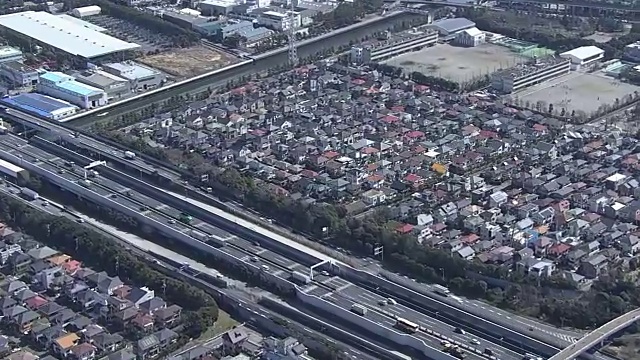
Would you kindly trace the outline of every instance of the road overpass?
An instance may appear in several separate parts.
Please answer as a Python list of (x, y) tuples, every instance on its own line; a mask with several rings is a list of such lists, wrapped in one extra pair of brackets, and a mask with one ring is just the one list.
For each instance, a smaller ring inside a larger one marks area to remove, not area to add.
[(586, 351), (605, 339), (630, 325), (634, 322), (640, 319), (640, 309), (636, 309), (621, 316), (605, 324), (582, 338), (574, 344), (569, 346), (547, 360), (569, 360), (574, 359)]

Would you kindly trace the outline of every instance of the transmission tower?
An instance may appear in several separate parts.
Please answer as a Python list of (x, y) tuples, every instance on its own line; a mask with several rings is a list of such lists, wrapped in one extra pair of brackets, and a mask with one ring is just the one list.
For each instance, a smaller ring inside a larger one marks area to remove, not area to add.
[(290, 13), (288, 19), (289, 26), (287, 31), (288, 45), (288, 59), (293, 68), (294, 67), (297, 66), (299, 61), (297, 52), (297, 48), (295, 40), (295, 29), (294, 0), (290, 0)]

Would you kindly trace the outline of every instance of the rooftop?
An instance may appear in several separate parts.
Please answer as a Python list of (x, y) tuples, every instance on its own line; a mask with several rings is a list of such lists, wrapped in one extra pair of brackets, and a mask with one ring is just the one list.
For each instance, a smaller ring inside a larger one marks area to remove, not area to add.
[(108, 30), (104, 28), (91, 23), (80, 19), (69, 15), (67, 14), (64, 14), (60, 15), (56, 15), (59, 17), (64, 19), (65, 20), (88, 29), (102, 33), (107, 31)]
[(3, 98), (0, 102), (13, 106), (21, 108), (29, 112), (35, 113), (45, 117), (48, 117), (57, 112), (66, 112), (72, 109), (77, 109), (77, 107), (67, 102), (44, 95), (35, 93), (25, 93), (16, 96)]
[(0, 167), (10, 170), (16, 173), (23, 171), (24, 169), (14, 164), (1, 159), (0, 160)]
[(597, 55), (604, 53), (605, 51), (595, 46), (582, 46), (566, 52), (559, 54), (562, 56), (572, 56), (582, 60), (584, 60)]
[(4, 58), (18, 56), (22, 55), (22, 52), (18, 49), (8, 46), (2, 46), (4, 47), (0, 47), (0, 58)]
[(141, 65), (140, 64), (129, 61), (128, 62), (112, 63), (104, 65), (104, 66), (115, 70), (119, 72), (121, 77), (131, 80), (139, 79), (158, 75), (160, 73), (158, 71)]
[(560, 63), (567, 62), (568, 60), (560, 57), (554, 56), (550, 56), (550, 57), (539, 59), (534, 60), (530, 62), (518, 64), (513, 67), (495, 72), (493, 76), (497, 77), (510, 78), (515, 80), (542, 70), (543, 70)]
[(450, 33), (459, 31), (476, 26), (474, 22), (465, 18), (453, 18), (449, 19), (446, 19), (435, 21), (431, 24), (445, 31)]
[(115, 75), (107, 73), (103, 71), (97, 70), (99, 71), (87, 71), (79, 73), (75, 75), (78, 80), (82, 82), (82, 80), (86, 81), (90, 83), (104, 88), (116, 83), (127, 82), (127, 80), (119, 77)]
[(7, 28), (70, 54), (86, 58), (93, 58), (117, 52), (140, 49), (140, 45), (126, 42), (66, 20), (64, 17), (57, 16), (44, 12), (29, 11), (0, 16), (0, 26)]
[(81, 83), (77, 81), (72, 77), (63, 73), (57, 72), (48, 72), (40, 75), (40, 79), (49, 81), (55, 83), (57, 87), (74, 93), (83, 96), (89, 96), (101, 93), (102, 90)]

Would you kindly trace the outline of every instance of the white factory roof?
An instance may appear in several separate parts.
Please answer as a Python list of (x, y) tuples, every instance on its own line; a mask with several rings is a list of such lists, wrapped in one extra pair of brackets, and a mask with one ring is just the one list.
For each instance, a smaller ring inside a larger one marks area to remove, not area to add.
[(594, 56), (604, 53), (605, 51), (595, 46), (582, 46), (566, 52), (560, 54), (560, 56), (571, 56), (578, 59), (583, 60), (587, 59)]
[(62, 17), (43, 12), (26, 11), (24, 12), (0, 16), (0, 27), (7, 28), (43, 43), (68, 53), (89, 59), (121, 51), (140, 49), (140, 45), (126, 42), (66, 20)]
[(99, 32), (105, 32), (108, 30), (104, 28), (93, 24), (87, 21), (71, 16), (67, 14), (60, 14), (62, 15), (57, 15), (57, 16), (62, 18), (67, 21), (74, 23), (85, 28)]

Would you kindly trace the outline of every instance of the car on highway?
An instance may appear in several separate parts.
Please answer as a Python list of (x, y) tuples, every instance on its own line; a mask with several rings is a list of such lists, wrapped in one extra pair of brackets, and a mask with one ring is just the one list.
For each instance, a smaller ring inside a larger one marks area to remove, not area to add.
[(250, 259), (250, 261), (255, 262), (259, 261), (258, 260), (258, 259), (256, 256), (252, 256)]
[(387, 301), (383, 299), (382, 299), (378, 301), (378, 304), (381, 306), (383, 306), (387, 305)]
[(467, 333), (464, 330), (458, 327), (457, 326), (454, 330), (454, 332), (462, 335), (464, 335)]
[(173, 225), (174, 224), (177, 222), (173, 219), (169, 219), (168, 222), (168, 223)]
[(474, 345), (479, 345), (480, 343), (481, 342), (477, 339), (474, 338), (470, 340), (470, 343)]
[(330, 273), (329, 272), (325, 270), (326, 271), (323, 271), (322, 270), (321, 275), (326, 276), (330, 276)]
[(387, 301), (388, 304), (393, 305), (397, 305), (397, 301), (392, 298), (388, 298)]
[(493, 350), (489, 348), (485, 348), (484, 350), (484, 354), (489, 355), (490, 355), (490, 356), (494, 354)]
[(447, 340), (441, 340), (440, 343), (443, 347), (444, 346), (450, 345), (450, 342)]

